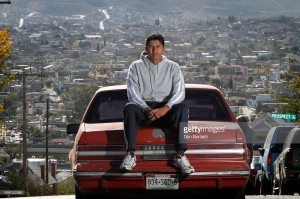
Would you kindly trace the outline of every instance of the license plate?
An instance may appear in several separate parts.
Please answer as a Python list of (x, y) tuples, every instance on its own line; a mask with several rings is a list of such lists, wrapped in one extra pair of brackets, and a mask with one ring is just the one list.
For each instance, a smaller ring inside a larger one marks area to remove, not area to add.
[(147, 174), (146, 177), (146, 189), (149, 190), (175, 190), (179, 189), (179, 183), (178, 176), (175, 174)]

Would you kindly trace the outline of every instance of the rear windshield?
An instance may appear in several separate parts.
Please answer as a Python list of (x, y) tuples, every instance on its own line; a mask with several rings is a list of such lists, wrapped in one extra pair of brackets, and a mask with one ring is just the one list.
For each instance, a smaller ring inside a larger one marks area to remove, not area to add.
[[(232, 119), (229, 113), (227, 108), (218, 92), (212, 91), (190, 90), (186, 90), (186, 97), (183, 102), (188, 106), (189, 110), (189, 120), (221, 121), (231, 121)], [(123, 121), (123, 108), (128, 101), (127, 96), (127, 90), (115, 90), (113, 91), (109, 91), (101, 92), (94, 98), (86, 115), (85, 122), (89, 123), (120, 122)]]
[[(296, 131), (294, 134), (294, 135), (291, 141), (291, 148), (300, 148), (300, 131)], [(299, 157), (299, 154), (298, 155)]]
[(281, 148), (282, 148), (285, 141), (289, 132), (290, 132), (292, 128), (293, 127), (289, 128), (280, 129), (278, 133), (276, 138), (275, 145)]

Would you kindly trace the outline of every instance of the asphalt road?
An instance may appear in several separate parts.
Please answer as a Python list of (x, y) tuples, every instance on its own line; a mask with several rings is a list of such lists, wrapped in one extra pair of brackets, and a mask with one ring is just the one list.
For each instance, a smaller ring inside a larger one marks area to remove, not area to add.
[[(263, 196), (265, 195), (261, 195), (257, 196), (246, 196), (246, 199), (299, 199), (299, 195), (291, 196), (277, 196), (271, 195)], [(62, 195), (58, 196), (45, 196), (29, 197), (18, 197), (13, 199), (75, 199), (75, 196), (73, 195), (60, 196)]]

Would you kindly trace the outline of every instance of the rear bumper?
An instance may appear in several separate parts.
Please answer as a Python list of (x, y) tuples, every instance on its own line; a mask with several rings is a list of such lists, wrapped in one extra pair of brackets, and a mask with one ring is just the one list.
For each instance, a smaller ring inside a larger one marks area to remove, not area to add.
[(285, 176), (283, 180), (285, 181), (283, 182), (291, 181), (295, 181), (295, 182), (299, 179), (300, 173), (300, 169), (284, 169), (285, 175), (283, 176)]
[[(146, 190), (146, 174), (141, 172), (114, 173), (108, 172), (82, 172), (74, 171), (73, 176), (75, 180), (77, 186), (81, 192), (89, 193), (98, 192), (113, 192), (123, 190), (123, 191), (134, 190)], [(246, 186), (250, 173), (249, 171), (219, 171), (215, 172), (196, 172), (191, 174), (187, 176), (185, 175), (179, 176), (179, 190), (190, 189), (212, 189), (235, 188), (243, 188)]]

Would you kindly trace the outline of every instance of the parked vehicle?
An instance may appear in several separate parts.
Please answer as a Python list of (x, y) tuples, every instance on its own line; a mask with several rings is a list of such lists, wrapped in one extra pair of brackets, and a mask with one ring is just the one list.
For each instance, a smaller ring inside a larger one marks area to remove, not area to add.
[(75, 142), (69, 155), (73, 176), (75, 180), (76, 199), (88, 198), (95, 194), (99, 194), (103, 197), (108, 194), (120, 194), (124, 193), (145, 196), (156, 193), (162, 190), (169, 194), (178, 194), (186, 191), (190, 193), (194, 191), (198, 193), (202, 191), (215, 193), (217, 189), (222, 196), (226, 195), (230, 198), (245, 199), (245, 194), (244, 190), (250, 174), (249, 163), (249, 151), (246, 146), (245, 136), (239, 127), (231, 110), (221, 92), (213, 86), (193, 84), (186, 84), (186, 97), (183, 102), (189, 107), (189, 118), (188, 127), (184, 133), (189, 143), (186, 155), (195, 169), (195, 172), (189, 175), (182, 175), (172, 164), (175, 153), (175, 142), (176, 136), (171, 129), (163, 129), (152, 127), (140, 127), (137, 136), (137, 146), (135, 151), (137, 163), (133, 170), (128, 172), (118, 169), (126, 152), (124, 141), (122, 109), (127, 102), (127, 93), (126, 86), (112, 86), (100, 88), (96, 93), (88, 106), (81, 123), (68, 125), (67, 134), (76, 134)]
[(250, 165), (250, 175), (246, 188), (246, 195), (252, 195), (257, 194), (257, 191), (254, 189), (256, 188), (255, 183), (256, 176), (260, 173), (261, 173), (261, 169), (262, 157), (260, 156), (253, 156), (252, 159), (252, 161)]
[(9, 181), (7, 177), (8, 173), (8, 170), (7, 172), (1, 164), (0, 167), (0, 198), (7, 197), (9, 197), (9, 195), (4, 193), (4, 192), (1, 191), (10, 190), (10, 186), (11, 182)]
[(257, 155), (258, 156), (254, 155), (256, 156), (253, 156), (251, 164), (251, 169), (256, 170), (257, 174), (258, 173), (261, 171), (262, 157)]
[(272, 192), (273, 169), (273, 164), (276, 159), (281, 151), (275, 150), (272, 149), (275, 148), (282, 148), (284, 142), (287, 136), (289, 131), (295, 127), (296, 126), (278, 126), (270, 129), (266, 138), (263, 148), (258, 149), (262, 157), (262, 161), (261, 168), (262, 172), (256, 177), (256, 186), (259, 186), (259, 194), (271, 194)]
[(296, 190), (300, 195), (299, 183), (300, 183), (299, 179), (300, 169), (300, 127), (296, 127), (290, 131), (287, 137), (283, 146), (282, 151), (273, 165), (274, 169), (273, 192), (274, 194), (285, 195), (293, 195)]

